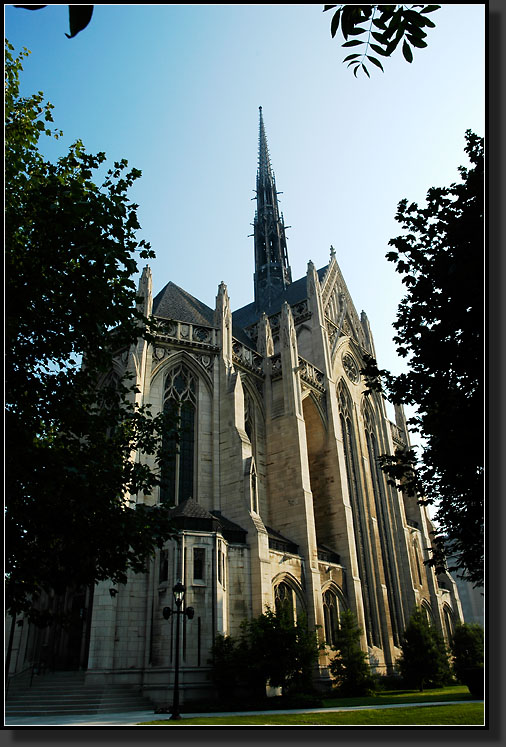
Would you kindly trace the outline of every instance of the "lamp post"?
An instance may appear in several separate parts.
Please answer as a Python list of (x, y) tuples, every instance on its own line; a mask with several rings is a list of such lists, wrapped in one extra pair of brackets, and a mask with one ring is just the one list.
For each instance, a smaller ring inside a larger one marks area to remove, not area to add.
[(162, 612), (164, 619), (169, 620), (172, 614), (176, 615), (175, 667), (174, 674), (174, 683), (173, 702), (171, 714), (171, 720), (177, 720), (182, 719), (179, 710), (179, 669), (180, 615), (185, 615), (191, 620), (194, 615), (194, 611), (193, 607), (189, 607), (183, 610), (182, 607), (186, 590), (182, 583), (178, 582), (173, 588), (173, 593), (176, 609), (174, 610), (168, 607), (163, 608)]

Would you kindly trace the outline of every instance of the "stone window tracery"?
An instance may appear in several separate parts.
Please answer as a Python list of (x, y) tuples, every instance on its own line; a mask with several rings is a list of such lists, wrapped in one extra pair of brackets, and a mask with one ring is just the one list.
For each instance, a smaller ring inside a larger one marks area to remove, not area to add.
[(184, 364), (180, 363), (168, 372), (165, 381), (164, 404), (164, 411), (170, 416), (172, 421), (162, 439), (161, 483), (160, 492), (160, 500), (171, 505), (175, 505), (193, 496), (194, 488), (194, 463), (195, 441), (196, 411), (196, 381), (194, 376)]
[(365, 517), (362, 492), (359, 479), (358, 456), (351, 398), (342, 379), (338, 385), (337, 389), (339, 413), (343, 441), (343, 445), (346, 467), (346, 472), (356, 538), (358, 568), (363, 590), (364, 611), (366, 622), (366, 633), (369, 645), (381, 646), (378, 621), (376, 617), (373, 590), (371, 586), (366, 555), (366, 538), (367, 528)]
[(344, 605), (336, 592), (332, 589), (327, 589), (323, 595), (323, 605), (324, 623), (325, 641), (328, 646), (334, 645), (336, 641), (336, 635)]
[(393, 550), (390, 542), (387, 497), (383, 475), (379, 463), (380, 452), (376, 433), (377, 429), (375, 419), (370, 406), (365, 406), (364, 411), (364, 417), (366, 441), (368, 453), (370, 472), (380, 540), (383, 557), (383, 563), (392, 631), (395, 646), (400, 646), (401, 619), (399, 604), (396, 591)]
[(345, 353), (342, 358), (343, 369), (348, 377), (352, 383), (356, 384), (360, 381), (360, 377), (359, 368), (357, 363), (353, 356), (349, 353)]
[(294, 590), (285, 582), (279, 582), (275, 588), (274, 597), (276, 614), (284, 616), (293, 624), (294, 622)]

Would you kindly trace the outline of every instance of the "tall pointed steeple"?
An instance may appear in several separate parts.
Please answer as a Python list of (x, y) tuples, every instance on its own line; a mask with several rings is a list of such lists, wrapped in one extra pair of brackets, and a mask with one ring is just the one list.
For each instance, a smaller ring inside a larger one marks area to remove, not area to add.
[(276, 187), (274, 174), (271, 167), (262, 113), (262, 107), (259, 107), (259, 159), (256, 183), (256, 192), (257, 208), (254, 220), (255, 269), (254, 281), (255, 293), (255, 303), (257, 311), (265, 311), (284, 288), (291, 283), (291, 271), (288, 260), (284, 221), (283, 216), (279, 211)]

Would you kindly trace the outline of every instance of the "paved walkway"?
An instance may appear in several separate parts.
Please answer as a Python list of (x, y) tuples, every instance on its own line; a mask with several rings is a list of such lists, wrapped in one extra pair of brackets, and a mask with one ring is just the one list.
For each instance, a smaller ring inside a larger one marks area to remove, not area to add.
[[(155, 714), (153, 710), (144, 710), (121, 713), (69, 716), (61, 715), (25, 717), (21, 718), (11, 717), (6, 717), (4, 726), (13, 728), (50, 726), (55, 727), (71, 727), (103, 726), (107, 727), (128, 726), (138, 726), (140, 722), (167, 719), (171, 718), (169, 714)], [(182, 714), (182, 720), (197, 717), (243, 716), (252, 715), (311, 713), (349, 711), (411, 707), (422, 707), (440, 705), (453, 705), (459, 703), (479, 703), (484, 702), (479, 700), (462, 701), (411, 703), (346, 707), (316, 708), (281, 710), (210, 713), (194, 713)]]

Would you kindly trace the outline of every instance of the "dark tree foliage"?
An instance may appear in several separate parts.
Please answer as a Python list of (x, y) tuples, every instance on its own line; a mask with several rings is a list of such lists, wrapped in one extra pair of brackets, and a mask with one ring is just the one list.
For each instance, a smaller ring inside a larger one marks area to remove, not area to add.
[(374, 682), (370, 669), (366, 653), (361, 649), (360, 640), (362, 632), (353, 613), (349, 610), (345, 610), (342, 614), (332, 648), (337, 653), (328, 666), (336, 682), (336, 687), (340, 695), (347, 697), (369, 695), (374, 689)]
[[(425, 28), (434, 28), (436, 24), (426, 16), (442, 6), (435, 5), (324, 5), (324, 11), (337, 8), (331, 20), (331, 34), (334, 39), (340, 25), (344, 41), (342, 48), (353, 48), (357, 50), (346, 57), (342, 62), (348, 62), (348, 67), (353, 67), (355, 78), (360, 69), (370, 78), (366, 60), (382, 71), (383, 67), (377, 55), (386, 58), (390, 57), (402, 41), (402, 52), (405, 59), (410, 64), (413, 60), (413, 47), (422, 49), (427, 46)], [(354, 38), (363, 34), (368, 34), (362, 39)], [(355, 37), (349, 41), (347, 37)]]
[(451, 557), (459, 574), (476, 585), (483, 585), (484, 538), (483, 534), (484, 500), (483, 478), (484, 450), (483, 352), (484, 300), (483, 140), (467, 130), (465, 151), (471, 163), (471, 168), (460, 167), (461, 182), (446, 188), (429, 189), (425, 208), (401, 200), (396, 218), (406, 233), (388, 242), (396, 249), (385, 256), (395, 264), (408, 291), (399, 306), (395, 323), (397, 352), (408, 359), (409, 371), (396, 377), (378, 369), (374, 360), (370, 358), (364, 371), (371, 389), (383, 389), (391, 401), (415, 406), (418, 414), (409, 421), (413, 431), (421, 433), (425, 446), (419, 463), (412, 451), (399, 452), (393, 457), (383, 457), (382, 466), (391, 478), (403, 480), (403, 488), (437, 507), (434, 517), (437, 528), (431, 562), (437, 566), (444, 565), (444, 557)]
[(468, 686), (472, 694), (483, 698), (484, 682), (484, 631), (482, 625), (465, 623), (456, 627), (452, 638), (451, 649), (453, 657), (453, 670), (457, 679), (463, 684)]
[(259, 696), (265, 693), (265, 687), (268, 682), (274, 687), (283, 687), (283, 691), (309, 692), (312, 688), (312, 679), (313, 667), (318, 658), (318, 646), (316, 633), (309, 630), (304, 619), (300, 619), (294, 624), (287, 615), (267, 609), (265, 613), (242, 623), (240, 636), (237, 640), (227, 636), (218, 636), (212, 649), (213, 663), (211, 675), (215, 685), (224, 693), (235, 687), (244, 689)]
[(451, 672), (445, 643), (440, 633), (429, 623), (425, 614), (420, 608), (416, 607), (402, 636), (401, 645), (402, 654), (396, 662), (396, 666), (407, 686), (423, 691), (424, 687), (441, 687), (451, 682)]
[[(92, 16), (94, 7), (93, 5), (69, 5), (69, 26), (70, 34), (64, 34), (69, 38), (73, 38), (81, 31), (88, 26)], [(49, 7), (46, 5), (15, 5), (16, 8), (31, 10), (37, 10)]]
[(131, 456), (139, 449), (146, 454), (158, 454), (161, 430), (166, 426), (164, 416), (152, 417), (148, 409), (135, 406), (132, 382), (111, 377), (115, 355), (149, 334), (149, 323), (140, 310), (132, 275), (137, 269), (135, 255), (153, 256), (147, 243), (135, 239), (137, 228), (136, 206), (128, 201), (127, 190), (141, 173), (134, 169), (127, 173), (127, 162), (116, 163), (100, 189), (90, 180), (106, 156), (87, 154), (79, 141), (55, 165), (46, 161), (38, 150), (40, 136), (51, 135), (52, 109), (40, 93), (24, 98), (19, 94), (19, 77), (25, 52), (13, 59), (13, 47), (7, 43), (5, 112), (6, 306), (6, 607), (12, 614), (23, 611), (37, 622), (37, 594), (92, 584), (102, 578), (124, 583), (127, 569), (145, 570), (147, 556), (168, 536), (170, 528), (165, 509), (129, 508), (127, 496), (150, 492), (159, 479), (148, 467)]

